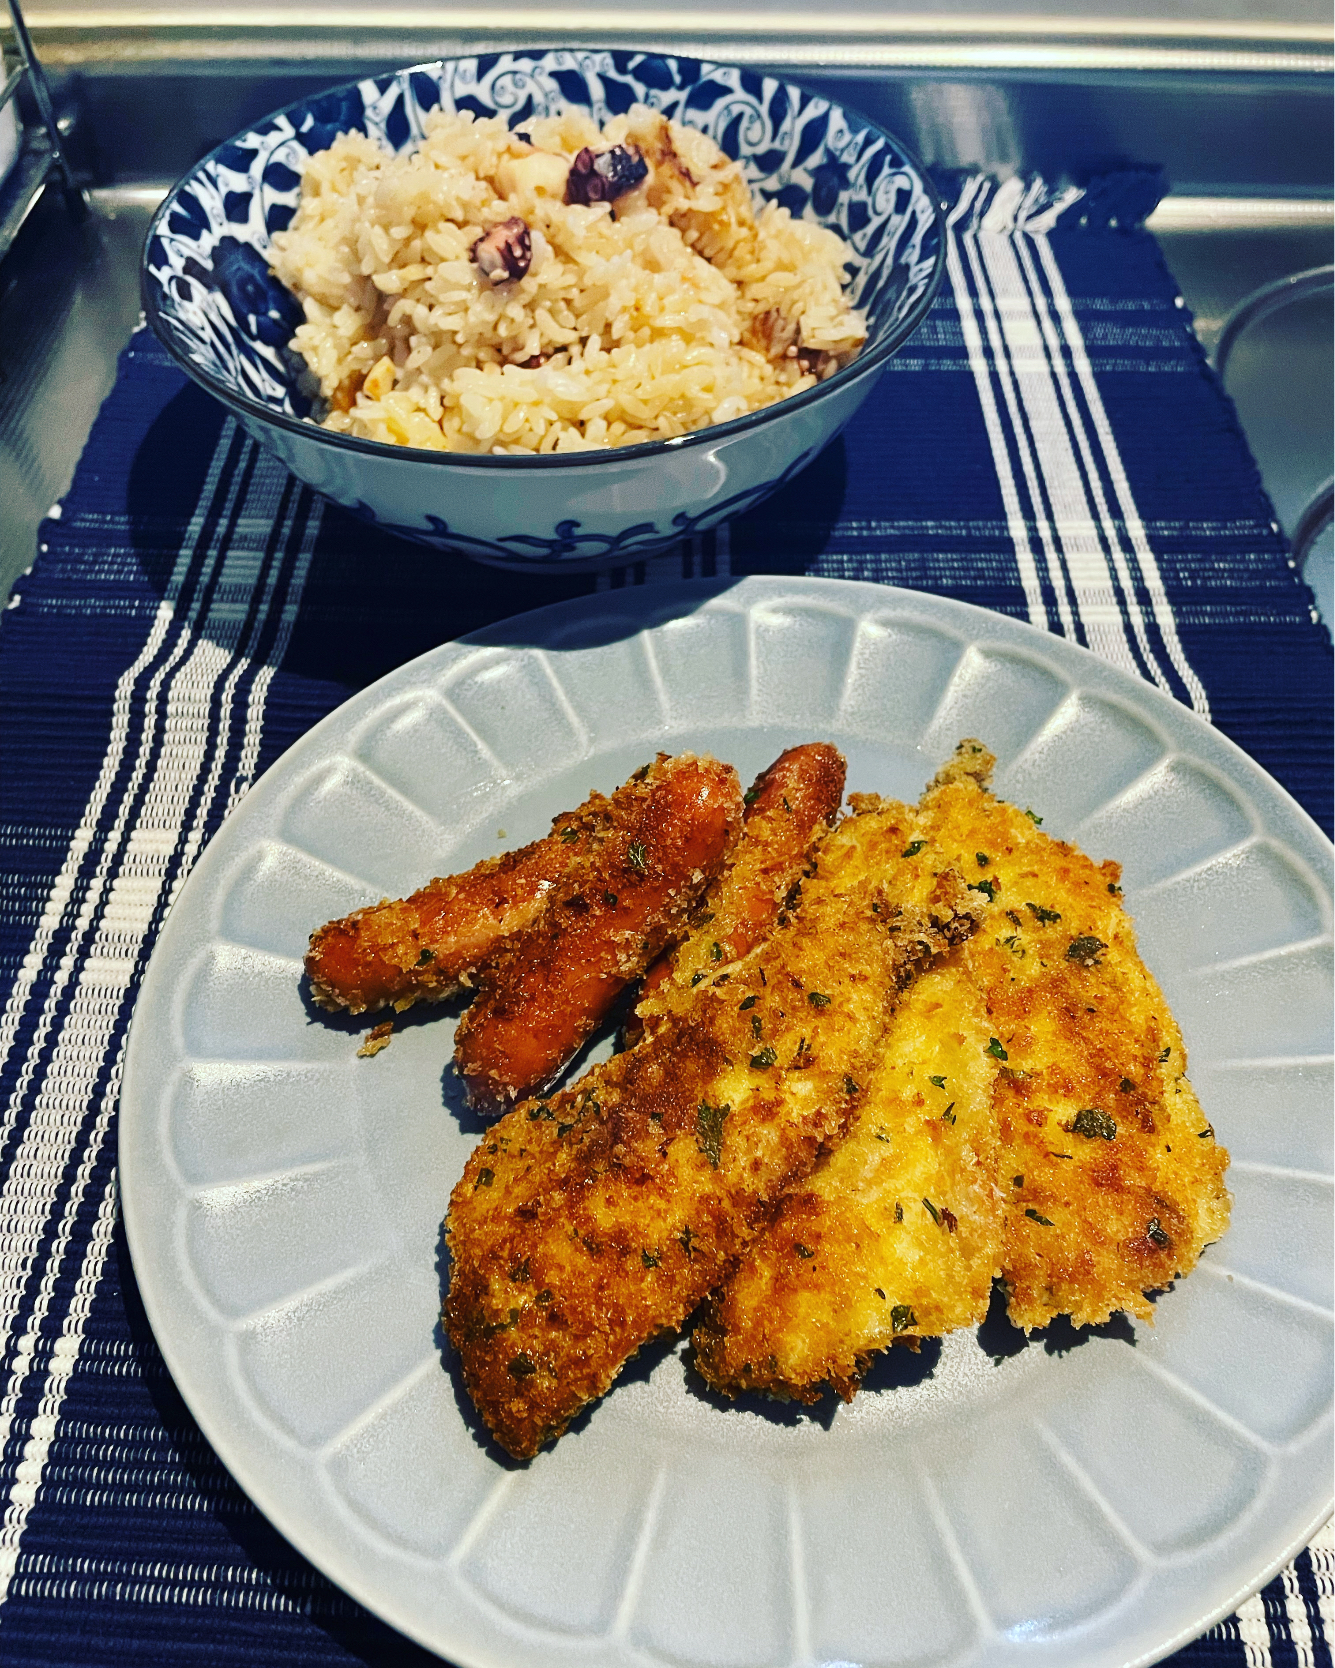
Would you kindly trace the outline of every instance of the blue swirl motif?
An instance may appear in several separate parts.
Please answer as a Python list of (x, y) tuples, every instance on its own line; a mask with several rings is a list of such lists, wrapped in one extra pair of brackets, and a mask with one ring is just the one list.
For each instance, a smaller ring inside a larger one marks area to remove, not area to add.
[(452, 530), (442, 517), (428, 512), (425, 527), (384, 521), (360, 498), (346, 508), (385, 531), (435, 549), (513, 565), (520, 563), (542, 566), (568, 561), (619, 558), (628, 561), (662, 553), (680, 542), (745, 512), (788, 483), (812, 462), (820, 448), (810, 448), (796, 459), (778, 477), (740, 492), (693, 516), (681, 511), (673, 516), (670, 530), (660, 531), (654, 522), (642, 522), (614, 534), (580, 532), (579, 521), (566, 518), (555, 525), (551, 539), (519, 534), (501, 536), (497, 541), (484, 540)]
[[(432, 109), (505, 115), (511, 127), (577, 104), (600, 124), (637, 101), (702, 130), (729, 152), (745, 147), (743, 169), (753, 190), (804, 218), (832, 225), (848, 242), (851, 295), (870, 317), (869, 348), (893, 329), (918, 300), (932, 275), (937, 235), (928, 190), (886, 140), (812, 94), (741, 67), (729, 68), (637, 52), (558, 50), (493, 54), (420, 66), (328, 92), (266, 122), (207, 158), (181, 187), (150, 246), (146, 275), (158, 313), (181, 349), (205, 372), (274, 413), (302, 417), (309, 411), (300, 365), (271, 328), (296, 305), (266, 270), (270, 238), (288, 224), (295, 209), (303, 163), (341, 132), (357, 129), (395, 152), (416, 144)], [(229, 244), (249, 248), (245, 305), (238, 309), (234, 277), (239, 258)], [(268, 284), (273, 292), (264, 306), (252, 306), (255, 286)]]

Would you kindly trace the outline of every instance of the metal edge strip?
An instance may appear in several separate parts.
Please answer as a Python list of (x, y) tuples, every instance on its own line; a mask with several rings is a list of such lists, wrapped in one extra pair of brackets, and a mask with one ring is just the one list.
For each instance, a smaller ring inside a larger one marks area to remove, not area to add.
[(732, 33), (779, 37), (839, 34), (875, 37), (937, 37), (948, 42), (963, 36), (1210, 40), (1244, 43), (1332, 44), (1335, 32), (1329, 24), (1280, 21), (1101, 16), (1085, 17), (1057, 14), (967, 14), (945, 17), (938, 13), (824, 14), (816, 31), (809, 12), (676, 10), (629, 15), (590, 8), (381, 6), (368, 13), (337, 6), (291, 6), (176, 8), (170, 7), (28, 8), (29, 25), (34, 31), (227, 30), (266, 32), (324, 30), (388, 33), (505, 27), (510, 33), (540, 27), (549, 31), (598, 29), (606, 34), (610, 24), (634, 34)]
[(265, 28), (243, 31), (225, 40), (210, 28), (176, 34), (64, 36), (41, 33), (37, 38), (42, 61), (51, 69), (112, 69), (146, 64), (179, 65), (206, 63), (216, 69), (259, 60), (346, 65), (350, 57), (403, 62), (434, 56), (462, 56), (521, 48), (599, 49), (618, 44), (629, 50), (655, 49), (712, 60), (763, 64), (778, 70), (1027, 71), (1045, 73), (1150, 73), (1237, 76), (1329, 77), (1333, 53), (1191, 47), (1044, 44), (1022, 41), (918, 43), (869, 37), (799, 38), (754, 32), (732, 35), (723, 27), (696, 34), (660, 25), (638, 32), (623, 17), (583, 30), (544, 23), (517, 30), (510, 15), (502, 27), (385, 34), (356, 25), (332, 34), (275, 35)]

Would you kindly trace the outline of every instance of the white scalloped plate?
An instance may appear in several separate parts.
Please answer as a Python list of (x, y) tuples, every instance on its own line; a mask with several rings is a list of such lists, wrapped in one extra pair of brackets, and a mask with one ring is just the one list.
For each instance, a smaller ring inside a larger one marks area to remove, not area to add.
[[(1061, 640), (962, 604), (870, 584), (751, 578), (731, 586), (627, 589), (540, 611), (418, 658), (350, 701), (304, 737), (251, 791), (203, 856), (166, 923), (136, 1013), (119, 1120), (124, 1209), (143, 1300), (173, 1376), (208, 1438), (259, 1508), (330, 1577), (392, 1624), (468, 1668), (852, 1665), (1144, 1664), (1158, 1659), (1234, 1607), (1311, 1535), (1330, 1510), (1332, 1318), (1331, 848), (1305, 814), (1238, 749), (1168, 697)], [(1234, 1223), (1195, 1274), (1157, 1302), (1157, 1320), (1057, 1350), (957, 1333), (913, 1371), (882, 1371), (851, 1406), (819, 1418), (704, 1398), (677, 1348), (644, 1360), (555, 1447), (521, 1468), (489, 1448), (438, 1347), (440, 1217), (476, 1134), (457, 1106), (448, 1017), (405, 1025), (379, 1058), (356, 1059), (354, 1033), (302, 1004), (299, 960), (315, 923), (542, 833), (552, 813), (620, 780), (656, 749), (710, 748), (749, 776), (797, 739), (832, 738), (849, 755), (849, 787), (912, 797), (963, 734), (979, 735), (999, 754), (998, 791), (1043, 813), (1046, 829), (1121, 861), (1144, 952), (1180, 1019), (1205, 1110), (1233, 1154)]]

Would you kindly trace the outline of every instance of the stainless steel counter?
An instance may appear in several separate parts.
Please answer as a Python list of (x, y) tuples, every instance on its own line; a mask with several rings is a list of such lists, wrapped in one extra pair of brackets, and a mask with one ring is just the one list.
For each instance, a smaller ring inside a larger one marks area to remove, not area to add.
[[(823, 62), (802, 75), (903, 134), (931, 164), (1039, 171), (1060, 181), (1124, 161), (1165, 164), (1174, 189), (1152, 221), (1207, 347), (1213, 348), (1231, 311), (1262, 285), (1331, 262), (1331, 82), (1316, 66), (1329, 60), (1329, 31), (1313, 22), (1307, 0), (1289, 0), (1267, 43), (1228, 0), (1204, 17), (1184, 3), (1117, 25), (1062, 14), (1066, 43), (1130, 45), (1164, 47), (1170, 24), (1191, 68), (1043, 68), (1036, 45), (1056, 46), (1052, 7), (1020, 21), (986, 13), (909, 18), (903, 40), (946, 61), (919, 68)], [(168, 182), (229, 133), (313, 87), (382, 69), (454, 43), (430, 32), (440, 21), (428, 8), (379, 9), (374, 41), (342, 11), (314, 10), (307, 56), (256, 57), (257, 38), (268, 28), (271, 48), (287, 14), (242, 6), (231, 12), (118, 12), (114, 29), (91, 4), (31, 13), (70, 131), (72, 152), (93, 182), (90, 220), (73, 228), (56, 199), (41, 204), (0, 269), (0, 586), (5, 594), (32, 559), (37, 522), (64, 489), (138, 312), (136, 262), (146, 222)], [(1226, 376), (1281, 521), (1292, 535), (1331, 472), (1331, 334), (1329, 298), (1311, 293), (1243, 330), (1233, 347)], [(784, 32), (791, 15), (750, 0), (738, 11), (771, 60), (792, 70), (799, 32)], [(909, 16), (850, 0), (834, 18), (870, 17), (878, 31)], [(988, 41), (1028, 64), (1010, 69), (984, 64)], [(1313, 544), (1325, 566), (1325, 614), (1330, 619), (1329, 528)], [(212, 58), (196, 56), (205, 16), (213, 18)], [(342, 27), (343, 54), (336, 66), (322, 48)], [(635, 13), (617, 9), (618, 37)], [(545, 12), (544, 39), (562, 14)]]

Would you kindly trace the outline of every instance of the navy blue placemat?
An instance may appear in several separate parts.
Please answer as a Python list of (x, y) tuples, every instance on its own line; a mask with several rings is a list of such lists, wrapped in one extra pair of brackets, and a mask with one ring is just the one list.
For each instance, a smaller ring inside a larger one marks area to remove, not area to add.
[[(351, 692), (424, 649), (520, 610), (607, 586), (713, 574), (800, 573), (885, 581), (960, 597), (1071, 637), (1171, 692), (1235, 739), (1331, 829), (1331, 643), (1291, 562), (1228, 402), (1207, 368), (1157, 247), (1128, 211), (1143, 179), (1054, 194), (1037, 182), (955, 181), (949, 284), (847, 432), (771, 503), (666, 557), (597, 579), (504, 576), (388, 539), (303, 489), (173, 368), (150, 335), (134, 337), (66, 499), (42, 529), (40, 555), (0, 625), (0, 992), (1, 1395), (0, 1661), (30, 1664), (406, 1664), (435, 1661), (359, 1609), (289, 1548), (232, 1482), (180, 1403), (142, 1313), (117, 1216), (114, 1122), (124, 1042), (139, 980), (168, 905), (208, 837), (264, 767)], [(1328, 1531), (1234, 1616), (1173, 1658), (1177, 1668), (1329, 1668), (1335, 1567)]]

